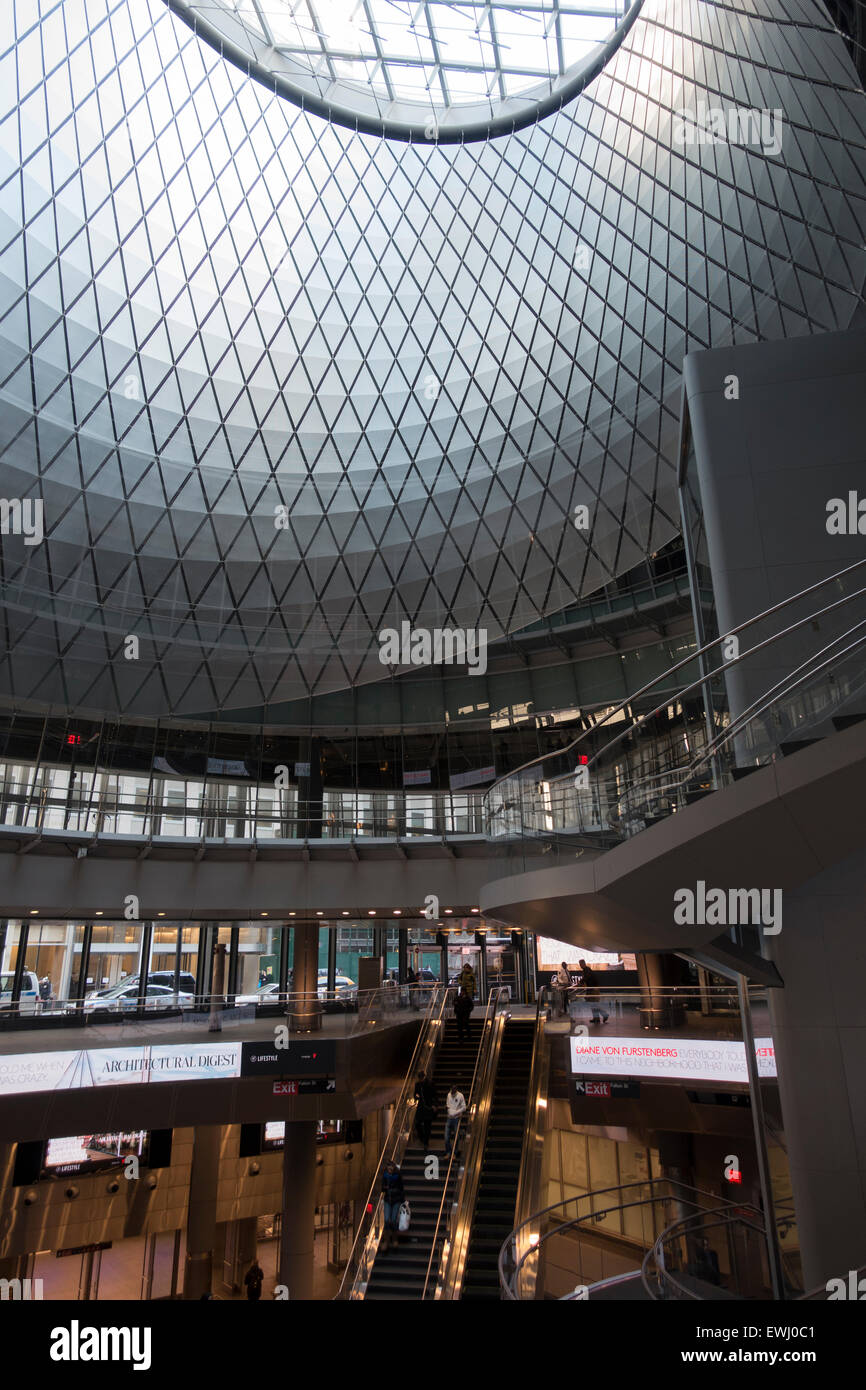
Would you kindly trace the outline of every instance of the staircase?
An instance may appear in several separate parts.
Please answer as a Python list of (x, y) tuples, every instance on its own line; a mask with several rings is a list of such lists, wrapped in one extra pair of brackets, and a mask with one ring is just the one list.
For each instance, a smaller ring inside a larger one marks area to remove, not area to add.
[[(376, 1256), (365, 1295), (367, 1299), (412, 1301), (421, 1299), (448, 1166), (444, 1150), (444, 1135), (447, 1093), (452, 1083), (457, 1085), (468, 1101), (483, 1024), (480, 1017), (469, 1022), (470, 1040), (457, 1043), (456, 1021), (452, 1018), (446, 1021), (443, 1039), (438, 1051), (433, 1079), (436, 1087), (438, 1108), (432, 1129), (429, 1149), (422, 1149), (414, 1134), (401, 1166), (406, 1194), (412, 1213), (411, 1227), (397, 1247)], [(440, 1178), (431, 1180), (424, 1176), (425, 1158), (433, 1153), (439, 1158)], [(455, 1160), (445, 1207), (453, 1200), (457, 1189), (459, 1165)], [(433, 1276), (427, 1296), (432, 1296), (440, 1253), (437, 1247), (431, 1267)], [(447, 1222), (443, 1222), (438, 1236), (441, 1241), (447, 1228)], [(457, 1142), (462, 1144), (462, 1125)]]
[(514, 1227), (516, 1198), (525, 1130), (525, 1117), (535, 1031), (535, 1020), (510, 1018), (505, 1025), (494, 1089), (461, 1295), (464, 1300), (498, 1300), (500, 1296), (498, 1261), (500, 1248)]

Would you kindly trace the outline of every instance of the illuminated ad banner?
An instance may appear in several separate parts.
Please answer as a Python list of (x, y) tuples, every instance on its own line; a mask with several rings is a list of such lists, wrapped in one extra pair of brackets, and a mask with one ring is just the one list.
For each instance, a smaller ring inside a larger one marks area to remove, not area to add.
[(75, 1089), (112, 1085), (186, 1080), (225, 1079), (240, 1076), (241, 1043), (224, 1044), (158, 1045), (142, 1048), (97, 1049), (0, 1056), (0, 1095), (56, 1090)]
[[(587, 1077), (593, 1074), (609, 1077), (615, 1075), (748, 1083), (745, 1046), (741, 1041), (658, 1037), (649, 1042), (639, 1038), (606, 1038), (600, 1041), (585, 1034), (570, 1037), (571, 1073)], [(758, 1038), (755, 1043), (759, 1074), (763, 1079), (777, 1076), (773, 1042), (771, 1038)]]
[(569, 969), (575, 971), (579, 970), (579, 962), (582, 958), (590, 968), (603, 971), (621, 969), (635, 971), (637, 968), (635, 955), (609, 952), (596, 952), (551, 938), (536, 936), (537, 967), (539, 972), (554, 971), (558, 970), (563, 960)]

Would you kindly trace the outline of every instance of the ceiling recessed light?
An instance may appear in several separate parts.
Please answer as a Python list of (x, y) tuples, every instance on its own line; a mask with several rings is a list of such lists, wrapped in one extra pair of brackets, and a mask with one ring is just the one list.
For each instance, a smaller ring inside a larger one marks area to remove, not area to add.
[(453, 913), (453, 909), (447, 909), (447, 908), (443, 910), (445, 915), (449, 915)]
[(347, 911), (343, 911), (342, 914), (344, 916), (348, 916), (351, 914)]
[(471, 912), (476, 914), (480, 911), (478, 907), (472, 907)]
[(323, 911), (319, 910), (317, 910), (316, 915), (319, 916), (324, 916)]
[(30, 915), (35, 915), (37, 914), (39, 910), (37, 909), (31, 909), (30, 911)]
[(368, 914), (366, 915), (374, 916), (376, 915), (375, 910), (368, 910)]
[(293, 911), (289, 911), (288, 916), (293, 917), (297, 914)]
[(269, 915), (268, 912), (264, 911), (259, 914), (263, 917), (267, 917)]
[(104, 915), (102, 910), (95, 912), (94, 916), (99, 916)]
[(393, 912), (395, 916), (403, 915), (402, 914), (402, 910), (398, 909), (394, 909)]

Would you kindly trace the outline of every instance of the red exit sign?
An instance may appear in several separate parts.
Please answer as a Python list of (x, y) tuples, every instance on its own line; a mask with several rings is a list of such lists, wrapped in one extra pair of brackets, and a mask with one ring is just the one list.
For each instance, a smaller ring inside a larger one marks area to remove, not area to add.
[(585, 1095), (593, 1097), (602, 1097), (609, 1098), (611, 1095), (611, 1083), (604, 1081), (592, 1082), (588, 1080), (585, 1084)]
[(285, 1095), (294, 1096), (298, 1095), (298, 1081), (277, 1081), (273, 1083), (273, 1095)]

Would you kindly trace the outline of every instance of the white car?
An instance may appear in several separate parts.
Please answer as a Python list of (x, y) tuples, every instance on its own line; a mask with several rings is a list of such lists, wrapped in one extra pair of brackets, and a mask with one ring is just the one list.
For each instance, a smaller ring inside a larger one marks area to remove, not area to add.
[[(37, 1012), (39, 1004), (39, 981), (35, 972), (25, 970), (23, 974), (19, 1007), (20, 1014)], [(12, 996), (15, 971), (4, 971), (0, 977), (0, 1008), (5, 1010), (12, 1009)]]
[[(280, 987), (278, 982), (272, 982), (260, 988), (255, 994), (237, 996), (236, 1001), (237, 1005), (252, 1004), (279, 1004)], [(356, 991), (356, 982), (349, 977), (344, 975), (337, 975), (335, 981), (335, 997), (339, 999), (350, 998)], [(319, 1000), (327, 999), (327, 972), (319, 972), (317, 991)], [(291, 984), (287, 992), (291, 994)]]
[[(90, 995), (85, 998), (83, 1007), (85, 1013), (104, 1011), (116, 1012), (134, 1010), (138, 1007), (138, 985), (132, 985), (105, 995)], [(194, 995), (184, 992), (176, 993), (166, 986), (149, 984), (146, 989), (144, 1008), (150, 1010), (193, 1007)]]

